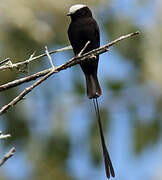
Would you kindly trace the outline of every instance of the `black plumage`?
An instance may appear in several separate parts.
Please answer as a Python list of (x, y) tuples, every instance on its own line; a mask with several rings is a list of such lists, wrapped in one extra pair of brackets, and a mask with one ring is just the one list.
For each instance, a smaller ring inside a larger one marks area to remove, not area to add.
[[(91, 11), (87, 6), (79, 4), (80, 5), (75, 5), (70, 8), (68, 15), (72, 16), (71, 17), (71, 23), (68, 30), (68, 36), (71, 44), (73, 48), (74, 54), (77, 56), (85, 46), (88, 41), (90, 41), (90, 42), (86, 48), (83, 53), (85, 53), (97, 48), (100, 46), (100, 35), (99, 28), (95, 20), (92, 15)], [(85, 75), (87, 90), (87, 95), (89, 99), (93, 99), (93, 101), (98, 121), (101, 140), (103, 153), (104, 157), (105, 167), (107, 177), (110, 178), (110, 174), (113, 178), (115, 175), (111, 160), (109, 156), (104, 138), (101, 121), (98, 103), (97, 99), (100, 95), (101, 97), (102, 92), (97, 76), (97, 75), (99, 56), (95, 57), (93, 57), (89, 60), (86, 61), (82, 63), (80, 63), (80, 65)], [(91, 59), (94, 58), (93, 60)]]
[[(69, 14), (71, 16), (71, 20), (72, 20), (68, 30), (68, 35), (75, 55), (79, 54), (80, 52), (84, 47), (88, 41), (90, 41), (89, 45), (87, 47), (84, 51), (84, 53), (85, 53), (94, 49), (98, 48), (100, 45), (100, 35), (98, 26), (95, 20), (92, 16), (90, 9), (86, 6), (73, 13)], [(95, 57), (92, 57), (96, 60), (92, 60), (81, 63), (80, 65), (85, 75), (86, 81), (87, 91), (87, 95), (89, 99), (99, 97), (102, 93), (100, 85), (97, 76), (97, 72), (98, 66), (99, 56)]]

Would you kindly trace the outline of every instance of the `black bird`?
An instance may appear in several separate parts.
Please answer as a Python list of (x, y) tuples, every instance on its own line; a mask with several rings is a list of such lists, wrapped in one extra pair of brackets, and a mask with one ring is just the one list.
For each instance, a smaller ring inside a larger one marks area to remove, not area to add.
[[(90, 43), (84, 51), (84, 53), (85, 53), (99, 47), (100, 45), (100, 35), (98, 26), (95, 20), (94, 18), (93, 20), (92, 14), (90, 10), (87, 6), (79, 4), (78, 4), (71, 7), (68, 14), (66, 15), (70, 15), (72, 20), (68, 30), (68, 35), (75, 55), (78, 55), (80, 52), (85, 46), (88, 41), (90, 41)], [(87, 88), (87, 95), (89, 99), (99, 97), (102, 93), (102, 91), (98, 81), (97, 75), (98, 63), (99, 57), (96, 57), (96, 60), (83, 63), (80, 64), (83, 71), (85, 75)]]
[[(85, 5), (81, 4), (76, 4), (71, 7), (68, 14), (67, 15), (71, 17), (71, 22), (68, 29), (68, 36), (71, 44), (73, 48), (74, 53), (76, 56), (80, 53), (87, 43), (88, 41), (90, 42), (87, 46), (83, 52), (84, 53), (88, 52), (99, 47), (100, 45), (100, 34), (98, 25), (94, 18), (93, 18), (91, 10)], [(86, 81), (87, 91), (87, 95), (89, 99), (93, 99), (94, 104), (96, 112), (98, 119), (99, 126), (103, 151), (106, 173), (107, 177), (110, 178), (110, 173), (113, 178), (115, 175), (114, 170), (107, 150), (104, 138), (100, 116), (97, 98), (102, 95), (102, 91), (98, 80), (97, 75), (99, 56), (95, 57), (93, 57), (87, 61), (85, 62), (80, 63), (80, 65), (84, 73)]]

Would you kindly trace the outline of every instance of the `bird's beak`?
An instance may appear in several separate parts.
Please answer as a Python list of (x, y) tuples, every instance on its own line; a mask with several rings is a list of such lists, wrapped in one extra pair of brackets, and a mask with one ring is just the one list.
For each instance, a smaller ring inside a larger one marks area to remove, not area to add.
[(69, 12), (68, 11), (67, 16), (71, 16), (71, 13)]

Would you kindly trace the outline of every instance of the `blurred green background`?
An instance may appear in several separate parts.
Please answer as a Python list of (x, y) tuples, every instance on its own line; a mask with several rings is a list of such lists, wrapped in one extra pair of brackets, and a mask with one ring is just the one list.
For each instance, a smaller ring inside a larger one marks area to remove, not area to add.
[[(78, 3), (83, 3), (88, 5), (92, 10), (101, 30), (101, 46), (122, 35), (139, 30), (141, 35), (123, 41), (111, 48), (109, 52), (100, 56), (99, 77), (103, 91), (103, 96), (99, 98), (106, 141), (109, 149), (116, 173), (116, 180), (162, 180), (162, 132), (162, 70), (162, 0), (107, 0), (79, 1), (29, 0), (1, 0), (0, 5), (0, 60), (10, 57), (13, 62), (28, 59), (35, 50), (37, 54), (44, 53), (46, 44), (50, 50), (52, 50), (69, 45), (67, 31), (70, 20), (66, 15), (71, 5)], [(6, 113), (0, 117), (0, 130), (4, 133), (9, 133), (13, 136), (7, 140), (1, 140), (0, 145), (0, 158), (13, 146), (17, 149), (15, 155), (0, 168), (0, 180), (83, 180), (87, 179), (91, 180), (106, 179), (100, 144), (100, 139), (96, 120), (92, 102), (87, 99), (84, 90), (85, 85), (84, 78), (79, 66), (76, 66), (59, 73), (51, 77), (26, 96), (26, 99), (20, 102)], [(26, 87), (32, 84), (32, 81), (20, 86), (0, 93), (0, 107), (8, 103), (15, 97)], [(27, 75), (16, 71), (5, 70), (0, 72), (0, 85)], [(51, 67), (47, 57), (41, 60), (33, 63), (29, 67), (29, 74)], [(73, 56), (72, 50), (52, 55), (53, 61), (56, 66), (65, 62)]]

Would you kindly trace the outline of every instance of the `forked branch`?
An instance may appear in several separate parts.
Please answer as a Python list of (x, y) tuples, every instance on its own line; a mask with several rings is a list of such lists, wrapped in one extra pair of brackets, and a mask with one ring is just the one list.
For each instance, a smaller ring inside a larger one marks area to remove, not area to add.
[(15, 152), (15, 148), (13, 148), (15, 147), (11, 148), (9, 152), (4, 155), (4, 156), (0, 161), (0, 166), (2, 166), (7, 160), (13, 156)]
[[(77, 64), (81, 63), (81, 62), (89, 60), (92, 56), (96, 56), (98, 55), (106, 52), (109, 51), (109, 47), (123, 40), (139, 34), (139, 31), (136, 31), (138, 32), (128, 34), (120, 37), (113, 41), (103, 46), (93, 50), (89, 52), (79, 56), (74, 57), (65, 63), (61, 65), (54, 68), (50, 68), (46, 70), (36, 73), (30, 76), (16, 80), (0, 86), (0, 91), (2, 91), (21, 84), (27, 82), (34, 80), (42, 76), (45, 76), (34, 83), (34, 84), (27, 88), (18, 96), (14, 99), (8, 104), (4, 106), (0, 109), (0, 115), (1, 115), (7, 111), (7, 110), (18, 102), (27, 94), (34, 88), (37, 86), (49, 77), (54, 74), (61, 71), (66, 69)], [(39, 58), (47, 55), (47, 53), (44, 54), (36, 57)], [(19, 65), (20, 63), (22, 64), (24, 62), (20, 62)], [(57, 51), (56, 49), (55, 53)]]

